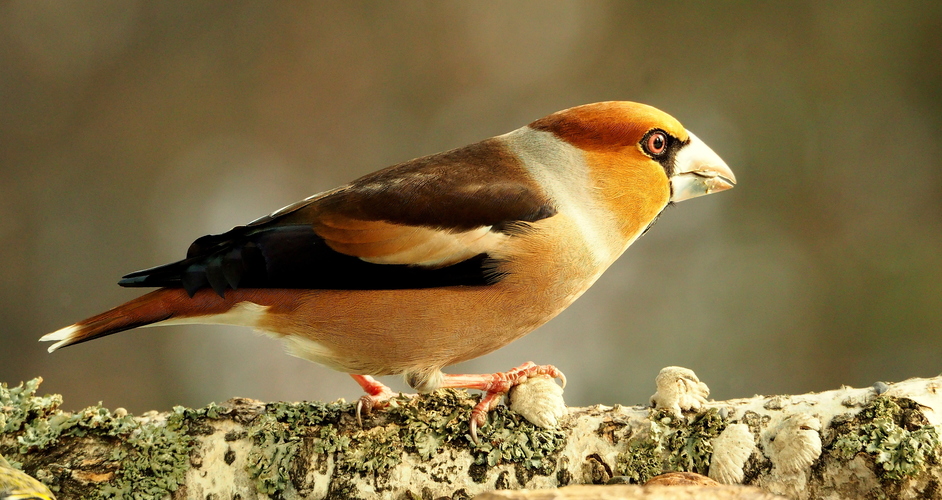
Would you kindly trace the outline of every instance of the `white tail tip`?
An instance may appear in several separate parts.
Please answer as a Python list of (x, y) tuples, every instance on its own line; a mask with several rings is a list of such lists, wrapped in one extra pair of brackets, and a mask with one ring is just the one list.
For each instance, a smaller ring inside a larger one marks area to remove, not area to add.
[(58, 341), (47, 349), (50, 354), (60, 347), (70, 342), (75, 334), (79, 331), (79, 327), (76, 325), (71, 325), (45, 335), (38, 340), (43, 342), (48, 341)]

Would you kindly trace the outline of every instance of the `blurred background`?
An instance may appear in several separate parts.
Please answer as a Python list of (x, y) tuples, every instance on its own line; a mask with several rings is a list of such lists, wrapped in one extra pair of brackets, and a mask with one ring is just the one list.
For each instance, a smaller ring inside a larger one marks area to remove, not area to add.
[(239, 328), (202, 326), (136, 330), (48, 354), (38, 337), (142, 294), (115, 284), (122, 274), (182, 258), (191, 240), (219, 232), (382, 167), (502, 134), (559, 109), (602, 100), (639, 100), (670, 112), (728, 162), (740, 182), (734, 190), (675, 205), (581, 299), (547, 326), (495, 353), (449, 369), (454, 373), (494, 372), (528, 361), (556, 364), (570, 378), (565, 398), (570, 405), (646, 403), (660, 367), (677, 364), (695, 370), (717, 399), (824, 390), (940, 374), (942, 361), (942, 2), (319, 2), (275, 3), (21, 0), (0, 3), (0, 381), (11, 384), (42, 375), (43, 391), (63, 393), (68, 410), (102, 402), (137, 413), (179, 405), (199, 406), (237, 396), (268, 400), (354, 400), (360, 388), (345, 375), (283, 354), (280, 343)]

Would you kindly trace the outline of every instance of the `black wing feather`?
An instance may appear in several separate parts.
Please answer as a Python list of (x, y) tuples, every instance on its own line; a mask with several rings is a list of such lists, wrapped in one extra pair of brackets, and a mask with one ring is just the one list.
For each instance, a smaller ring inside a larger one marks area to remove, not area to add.
[(486, 254), (481, 254), (453, 265), (435, 269), (404, 265), (373, 264), (332, 250), (308, 225), (291, 225), (266, 228), (243, 232), (244, 227), (235, 228), (225, 235), (231, 235), (231, 239), (218, 240), (215, 248), (174, 263), (128, 274), (118, 284), (127, 287), (183, 287), (191, 296), (202, 287), (211, 286), (221, 297), (227, 288), (287, 288), (355, 290), (360, 289), (395, 289), (426, 288), (457, 285), (476, 286), (492, 284), (501, 278), (493, 270), (496, 265)]
[(347, 186), (298, 203), (222, 234), (200, 237), (189, 247), (186, 258), (180, 261), (126, 275), (118, 284), (129, 287), (183, 287), (192, 296), (198, 289), (209, 286), (221, 296), (229, 288), (384, 289), (424, 288), (461, 285), (472, 286), (488, 285), (499, 280), (498, 262), (482, 253), (458, 263), (439, 268), (372, 263), (333, 250), (315, 231), (315, 223), (322, 214), (333, 214), (357, 220), (378, 221), (458, 232), (483, 227), (510, 235), (519, 234), (532, 222), (556, 215), (555, 206), (534, 183), (518, 160), (499, 140), (490, 139), (466, 147), (409, 161), (365, 176)]

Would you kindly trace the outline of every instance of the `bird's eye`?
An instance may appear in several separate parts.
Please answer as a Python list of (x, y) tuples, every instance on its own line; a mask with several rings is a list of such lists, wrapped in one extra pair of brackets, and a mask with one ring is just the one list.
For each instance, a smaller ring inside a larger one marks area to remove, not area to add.
[(644, 148), (647, 153), (652, 156), (658, 156), (666, 152), (668, 141), (666, 134), (661, 131), (654, 131), (648, 135), (644, 143)]

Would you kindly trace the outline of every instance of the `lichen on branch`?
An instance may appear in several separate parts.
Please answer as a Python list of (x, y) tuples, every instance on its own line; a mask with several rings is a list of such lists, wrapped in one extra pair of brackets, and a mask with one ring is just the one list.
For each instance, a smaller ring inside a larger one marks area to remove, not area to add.
[(241, 398), (196, 409), (177, 407), (169, 412), (133, 416), (121, 409), (111, 411), (98, 405), (73, 413), (61, 411), (59, 395), (38, 395), (39, 378), (11, 387), (0, 385), (0, 454), (51, 488), (59, 498), (176, 498), (205, 497), (334, 498), (468, 497), (494, 489), (549, 488), (571, 484), (604, 483), (619, 475), (626, 482), (640, 483), (657, 474), (673, 471), (699, 472), (725, 483), (742, 482), (793, 498), (936, 495), (942, 478), (938, 427), (942, 424), (942, 379), (917, 379), (860, 389), (845, 388), (818, 394), (764, 397), (703, 403), (689, 408), (633, 406), (570, 408), (556, 429), (539, 428), (506, 407), (499, 407), (480, 430), (480, 443), (474, 443), (468, 434), (470, 412), (479, 399), (463, 391), (445, 390), (423, 396), (393, 398), (390, 406), (357, 423), (353, 404), (341, 402), (266, 403)]

